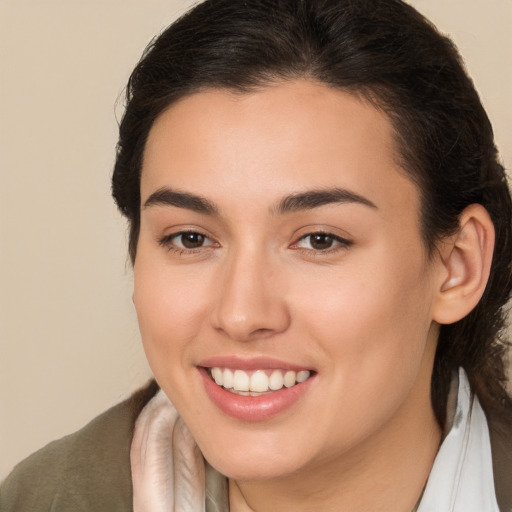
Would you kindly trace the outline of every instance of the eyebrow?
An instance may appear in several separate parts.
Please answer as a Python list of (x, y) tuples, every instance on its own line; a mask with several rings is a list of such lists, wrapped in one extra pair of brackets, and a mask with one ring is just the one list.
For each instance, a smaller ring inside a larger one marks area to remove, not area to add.
[(339, 188), (334, 188), (330, 189), (324, 189), (307, 191), (290, 195), (282, 199), (273, 210), (279, 214), (283, 214), (297, 211), (308, 210), (335, 203), (354, 203), (363, 205), (371, 208), (378, 209), (376, 205), (368, 199), (360, 195), (345, 189)]
[[(360, 195), (344, 189), (338, 188), (326, 189), (312, 190), (289, 195), (280, 200), (276, 206), (271, 209), (271, 213), (283, 215), (284, 214), (299, 211), (308, 210), (335, 203), (354, 203), (377, 209), (377, 206), (370, 200)], [(173, 190), (167, 187), (163, 187), (151, 194), (145, 202), (143, 206), (145, 208), (156, 205), (171, 206), (188, 209), (200, 213), (211, 215), (218, 215), (219, 211), (214, 203), (203, 197), (192, 193)]]
[(145, 202), (143, 206), (145, 208), (156, 205), (171, 206), (188, 209), (200, 213), (211, 215), (218, 215), (218, 209), (212, 202), (203, 197), (186, 192), (176, 191), (166, 187), (163, 187), (151, 194)]

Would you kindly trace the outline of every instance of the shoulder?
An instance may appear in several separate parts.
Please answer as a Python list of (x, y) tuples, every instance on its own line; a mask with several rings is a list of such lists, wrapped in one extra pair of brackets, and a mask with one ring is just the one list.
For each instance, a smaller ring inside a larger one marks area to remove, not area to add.
[(112, 512), (129, 511), (132, 507), (131, 475), (129, 454), (135, 419), (144, 405), (157, 390), (156, 384), (152, 381), (147, 387), (137, 392), (129, 399), (119, 404), (97, 417), (79, 431), (49, 444), (17, 465), (0, 487), (0, 511), (13, 512), (46, 512), (107, 510)]

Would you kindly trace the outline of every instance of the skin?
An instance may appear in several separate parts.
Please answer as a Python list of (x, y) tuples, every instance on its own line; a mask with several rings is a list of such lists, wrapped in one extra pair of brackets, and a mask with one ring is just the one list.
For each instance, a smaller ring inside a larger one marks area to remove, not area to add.
[[(248, 95), (216, 90), (194, 94), (169, 107), (154, 123), (146, 145), (141, 182), (141, 225), (136, 262), (134, 299), (146, 354), (157, 381), (177, 408), (209, 463), (229, 477), (231, 510), (411, 511), (420, 496), (440, 441), (440, 430), (430, 404), (430, 382), (438, 331), (434, 313), (439, 310), (439, 283), (446, 279), (446, 268), (440, 256), (428, 257), (420, 234), (419, 191), (398, 166), (392, 126), (384, 113), (348, 93), (308, 81), (275, 84)], [(313, 381), (301, 398), (282, 413), (262, 422), (242, 421), (224, 414), (208, 397), (196, 366), (213, 356), (271, 357), (315, 371)], [(289, 195), (334, 188), (348, 191), (364, 201), (347, 200), (282, 213), (276, 206)], [(163, 188), (204, 197), (217, 213), (157, 202), (145, 206), (148, 197)], [(183, 252), (183, 229), (205, 235), (204, 244)], [(325, 250), (311, 244), (310, 232), (332, 233), (332, 246)]]

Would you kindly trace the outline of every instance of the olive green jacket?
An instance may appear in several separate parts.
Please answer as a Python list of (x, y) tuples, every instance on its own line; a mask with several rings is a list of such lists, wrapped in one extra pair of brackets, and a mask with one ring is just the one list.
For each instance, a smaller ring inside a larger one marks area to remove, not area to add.
[(159, 388), (153, 380), (148, 386), (138, 391), (128, 400), (119, 404), (97, 417), (79, 431), (51, 443), (19, 463), (0, 486), (0, 512), (127, 512), (133, 510), (130, 459), (130, 450), (135, 421), (143, 407)]
[(132, 496), (130, 462), (129, 456), (132, 422), (132, 413), (128, 403), (124, 402), (99, 416), (79, 431), (49, 444), (17, 465), (0, 487), (0, 512), (126, 512), (132, 510)]
[[(130, 466), (130, 448), (135, 420), (144, 405), (157, 390), (156, 384), (152, 384), (135, 394), (131, 399), (116, 406), (96, 418), (78, 432), (53, 442), (18, 464), (0, 487), (0, 512), (132, 512), (132, 492)], [(512, 512), (512, 432), (491, 418), (488, 425), (490, 429), (496, 492), (501, 512)]]

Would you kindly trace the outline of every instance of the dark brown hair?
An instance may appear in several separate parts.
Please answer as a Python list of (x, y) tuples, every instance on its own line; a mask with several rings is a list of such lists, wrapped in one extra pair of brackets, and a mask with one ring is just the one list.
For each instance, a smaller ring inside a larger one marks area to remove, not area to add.
[(486, 410), (512, 411), (511, 402), (505, 390), (505, 305), (511, 294), (512, 278), (512, 214), (511, 199), (503, 167), (499, 163), (490, 122), (454, 45), (413, 8), (400, 0), (206, 0), (173, 24), (151, 43), (131, 75), (126, 92), (126, 110), (121, 123), (117, 157), (113, 177), (113, 195), (120, 209), (130, 222), (129, 252), (133, 262), (136, 256), (140, 217), (140, 176), (143, 153), (149, 131), (156, 118), (177, 99), (210, 88), (226, 88), (244, 93), (278, 81), (308, 78), (360, 95), (387, 113), (395, 129), (401, 166), (420, 190), (423, 238), (430, 254), (439, 240), (457, 230), (460, 213), (470, 204), (481, 203), (490, 214), (496, 231), (496, 242), (490, 278), (482, 300), (465, 319), (441, 328), (432, 381), (432, 401), (438, 420), (444, 422), (447, 391), (453, 370), (462, 365)]

